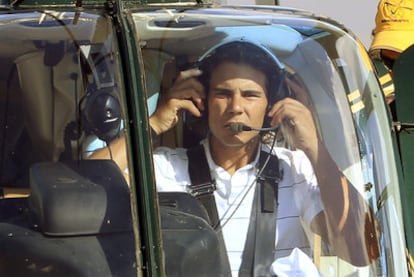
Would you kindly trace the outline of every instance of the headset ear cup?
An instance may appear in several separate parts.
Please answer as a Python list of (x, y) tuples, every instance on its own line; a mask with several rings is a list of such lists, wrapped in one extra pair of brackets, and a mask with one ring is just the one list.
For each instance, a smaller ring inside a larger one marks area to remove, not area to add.
[(271, 127), (271, 122), (272, 118), (267, 115), (270, 110), (272, 106), (273, 105), (269, 103), (268, 107), (267, 107), (265, 116), (262, 128), (267, 128)]
[[(207, 99), (203, 99), (204, 109), (201, 113), (201, 117), (195, 117), (189, 112), (184, 112), (184, 123), (185, 121), (184, 128), (184, 146), (188, 148), (199, 144), (199, 141), (207, 136), (209, 130), (208, 123), (208, 103)], [(204, 88), (205, 92), (207, 93), (209, 89), (209, 76), (205, 76), (207, 71), (205, 67), (203, 62), (198, 62), (198, 67), (203, 73), (196, 79), (201, 83)]]
[(121, 120), (122, 116), (120, 103), (118, 98), (114, 92), (114, 87), (97, 90), (87, 97), (83, 114), (84, 128), (86, 132), (95, 134), (100, 139), (106, 142), (109, 142), (118, 137), (121, 127)]
[(185, 119), (184, 130), (185, 134), (184, 139), (184, 146), (189, 147), (197, 145), (199, 142), (201, 140), (207, 136), (209, 130), (208, 123), (208, 111), (207, 102), (208, 101), (204, 100), (204, 105), (205, 109), (202, 113), (201, 117), (197, 117), (193, 116), (190, 112), (185, 112)]
[(287, 91), (286, 82), (284, 79), (284, 74), (279, 74), (279, 76), (274, 75), (276, 76), (271, 77), (269, 81), (268, 91), (268, 105), (266, 110), (266, 114), (263, 125), (263, 128), (267, 128), (272, 127), (271, 122), (272, 118), (268, 117), (267, 115), (270, 110), (273, 106), (276, 103), (284, 98), (288, 97), (289, 95)]

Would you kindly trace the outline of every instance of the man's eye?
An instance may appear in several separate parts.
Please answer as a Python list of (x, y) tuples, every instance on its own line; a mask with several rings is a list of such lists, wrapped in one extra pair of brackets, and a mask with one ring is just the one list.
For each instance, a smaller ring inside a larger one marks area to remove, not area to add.
[(215, 92), (215, 96), (218, 97), (227, 97), (232, 94), (231, 93), (230, 91), (223, 90), (219, 90)]
[(253, 91), (248, 91), (244, 93), (244, 97), (255, 98), (260, 97), (261, 95), (260, 93)]

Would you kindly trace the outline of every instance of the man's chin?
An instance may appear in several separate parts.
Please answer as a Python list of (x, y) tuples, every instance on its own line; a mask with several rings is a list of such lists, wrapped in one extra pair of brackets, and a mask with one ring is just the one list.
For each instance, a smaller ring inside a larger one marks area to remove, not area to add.
[(251, 137), (252, 136), (247, 137), (242, 135), (236, 135), (222, 140), (222, 144), (227, 147), (231, 147), (236, 148), (244, 147), (251, 144), (256, 144), (259, 140), (258, 141), (259, 136), (258, 135)]

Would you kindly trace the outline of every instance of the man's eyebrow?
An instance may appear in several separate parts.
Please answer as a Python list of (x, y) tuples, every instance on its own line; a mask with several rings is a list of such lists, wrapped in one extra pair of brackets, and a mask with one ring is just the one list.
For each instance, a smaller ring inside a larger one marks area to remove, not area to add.
[(232, 92), (232, 89), (231, 88), (221, 87), (212, 87), (211, 90), (217, 92)]
[(258, 89), (250, 88), (252, 89), (248, 88), (246, 89), (241, 90), (242, 93), (256, 93), (261, 94), (264, 92)]
[[(258, 89), (250, 88), (252, 89), (249, 88), (241, 90), (241, 94), (246, 95), (260, 95), (262, 94), (267, 95), (267, 93), (262, 91)], [(221, 87), (214, 87), (210, 90), (214, 93), (233, 93), (233, 89), (229, 88)]]

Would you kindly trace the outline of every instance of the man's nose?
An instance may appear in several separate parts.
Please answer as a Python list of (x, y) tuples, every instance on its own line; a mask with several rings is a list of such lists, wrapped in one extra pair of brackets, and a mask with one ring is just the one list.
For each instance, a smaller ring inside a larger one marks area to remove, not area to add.
[(229, 98), (228, 111), (232, 113), (240, 113), (242, 110), (242, 98), (240, 95), (234, 94), (236, 95), (233, 95)]

